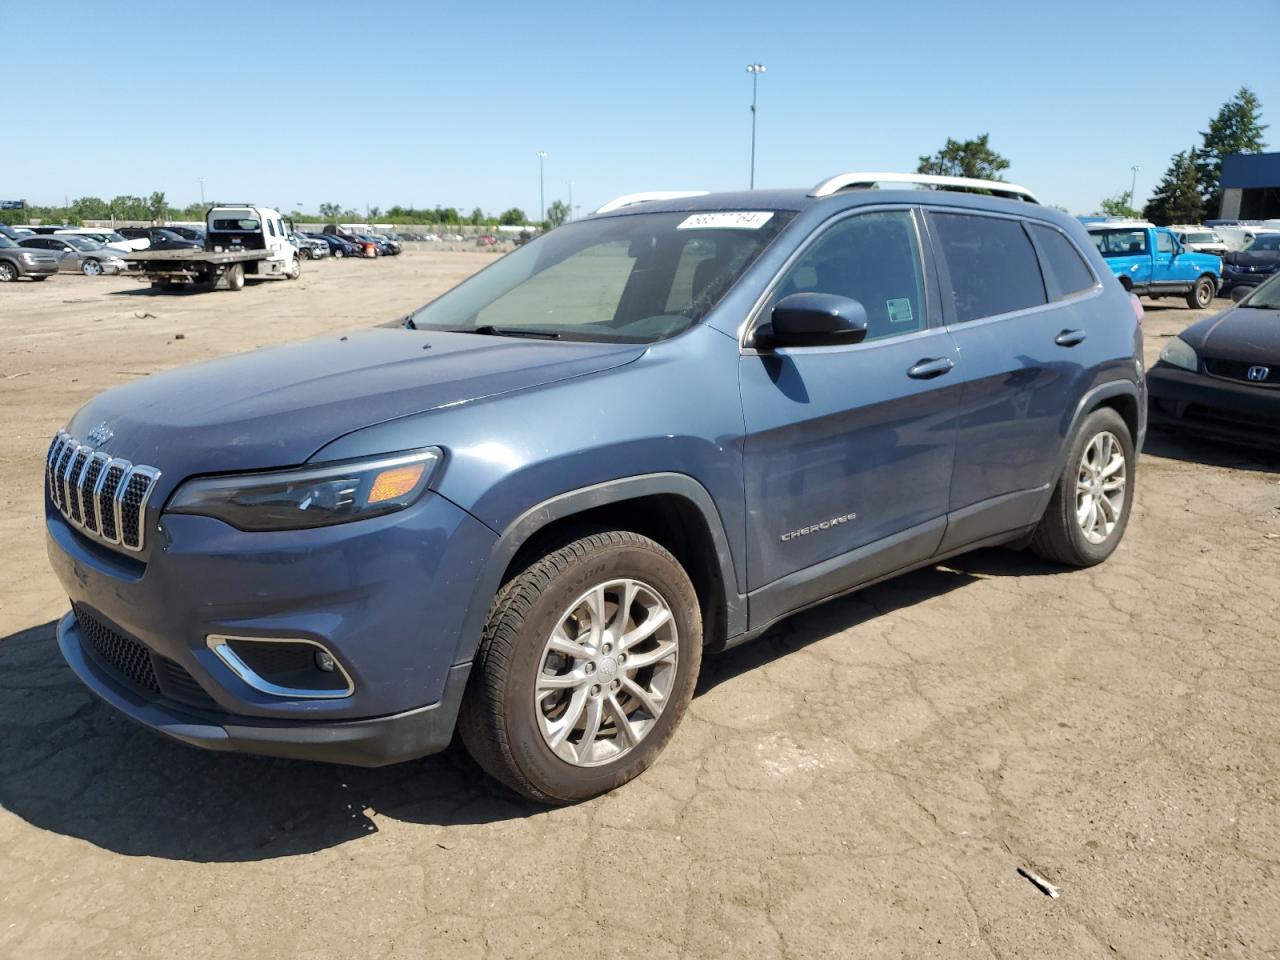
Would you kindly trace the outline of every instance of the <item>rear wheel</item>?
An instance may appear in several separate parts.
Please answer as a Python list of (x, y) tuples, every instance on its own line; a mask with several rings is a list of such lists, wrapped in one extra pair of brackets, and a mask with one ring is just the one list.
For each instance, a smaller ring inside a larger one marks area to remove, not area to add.
[(687, 574), (671, 554), (654, 541), (634, 533), (617, 531), (586, 536), (537, 560), (503, 586), (491, 610), (459, 720), (459, 730), (468, 751), (487, 772), (527, 798), (554, 803), (576, 802), (607, 792), (637, 776), (652, 763), (670, 739), (691, 698), (701, 659), (701, 619), (696, 594)]
[(1192, 289), (1188, 292), (1186, 300), (1189, 307), (1193, 309), (1207, 309), (1212, 303), (1215, 292), (1214, 282), (1208, 277), (1201, 277), (1196, 282)]
[(341, 259), (345, 257), (344, 251), (340, 248), (334, 248), (332, 252), (333, 259)]
[(233, 291), (238, 291), (243, 289), (245, 282), (244, 265), (239, 263), (235, 263), (230, 266), (225, 275), (227, 289)]
[(17, 267), (12, 263), (8, 261), (0, 261), (0, 282), (12, 282), (18, 279), (19, 275)]
[(35, 276), (31, 276), (30, 279), (34, 282), (41, 282), (45, 281), (50, 278), (48, 275), (39, 275)]
[(1127, 526), (1134, 490), (1135, 451), (1129, 428), (1117, 411), (1103, 407), (1086, 416), (1074, 440), (1063, 472), (1031, 541), (1031, 549), (1045, 559), (1074, 567), (1088, 567), (1104, 561), (1117, 548)]

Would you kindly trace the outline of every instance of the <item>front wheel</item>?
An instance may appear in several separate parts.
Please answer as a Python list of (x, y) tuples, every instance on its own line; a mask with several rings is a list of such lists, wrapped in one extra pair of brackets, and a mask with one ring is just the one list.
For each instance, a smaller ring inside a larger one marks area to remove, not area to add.
[(103, 272), (103, 268), (100, 262), (94, 259), (87, 259), (83, 261), (81, 269), (82, 274), (86, 276), (100, 276)]
[(334, 259), (341, 259), (345, 257), (345, 252), (340, 248), (336, 248), (332, 251), (332, 255)]
[(6, 261), (0, 261), (0, 282), (15, 282), (19, 276), (18, 268), (13, 263)]
[(1047, 560), (1075, 567), (1088, 567), (1105, 561), (1117, 547), (1126, 529), (1133, 498), (1136, 458), (1133, 441), (1127, 423), (1113, 408), (1096, 409), (1086, 417), (1072, 444), (1066, 466), (1030, 542), (1032, 550)]
[(295, 280), (299, 278), (302, 271), (301, 258), (296, 256), (292, 260), (292, 266), (285, 272), (286, 279)]
[(1212, 303), (1215, 292), (1215, 285), (1209, 277), (1201, 277), (1196, 282), (1192, 289), (1188, 292), (1186, 300), (1189, 307), (1193, 309), (1207, 309)]
[(565, 803), (585, 800), (620, 786), (647, 769), (669, 741), (692, 696), (701, 660), (701, 619), (696, 593), (684, 569), (664, 547), (636, 533), (617, 531), (586, 536), (535, 561), (502, 588), (491, 610), (459, 719), (459, 732), (468, 750), (483, 769), (519, 793), (542, 802)]

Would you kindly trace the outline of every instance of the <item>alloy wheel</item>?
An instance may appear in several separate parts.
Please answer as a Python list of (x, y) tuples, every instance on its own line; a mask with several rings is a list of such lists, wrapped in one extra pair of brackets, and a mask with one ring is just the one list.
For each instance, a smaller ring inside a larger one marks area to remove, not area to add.
[(1124, 508), (1127, 471), (1124, 449), (1116, 436), (1109, 431), (1102, 431), (1094, 436), (1086, 447), (1080, 461), (1076, 484), (1076, 519), (1086, 539), (1092, 544), (1101, 544), (1110, 536), (1120, 519)]
[(648, 735), (667, 706), (676, 677), (678, 652), (676, 624), (669, 604), (654, 587), (635, 579), (616, 579), (594, 586), (567, 608), (544, 646), (534, 687), (534, 707), (543, 741), (561, 759), (576, 766), (591, 767), (611, 762), (629, 753)]

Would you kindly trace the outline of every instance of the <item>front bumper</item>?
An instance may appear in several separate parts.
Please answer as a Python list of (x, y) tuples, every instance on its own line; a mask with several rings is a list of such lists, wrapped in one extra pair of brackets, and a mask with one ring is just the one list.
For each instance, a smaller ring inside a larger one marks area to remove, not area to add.
[[(145, 550), (132, 556), (107, 547), (70, 525), (46, 499), (46, 527), (50, 563), (76, 609), (92, 620), (90, 629), (109, 629), (153, 659), (157, 674), (176, 666), (182, 683), (145, 686), (101, 660), (99, 646), (86, 657), (73, 617), (58, 632), (68, 662), (94, 692), (138, 721), (172, 736), (200, 727), (186, 740), (211, 748), (299, 756), (303, 742), (309, 758), (355, 763), (386, 763), (445, 745), (456, 714), (453, 685), (468, 667), (475, 640), (466, 636), (477, 601), (476, 590), (497, 536), (446, 498), (430, 493), (400, 513), (311, 530), (245, 533), (208, 517), (159, 514), (147, 530)], [(351, 694), (322, 698), (282, 695), (250, 685), (208, 646), (209, 635), (313, 642), (329, 650), (353, 683)], [(425, 723), (429, 728), (408, 736), (395, 716), (411, 727)], [(349, 736), (361, 744), (350, 757), (343, 743)]]
[(195, 711), (160, 697), (148, 699), (114, 678), (87, 653), (74, 614), (68, 613), (57, 625), (57, 641), (63, 656), (74, 673), (97, 696), (131, 720), (159, 734), (201, 749), (364, 766), (381, 766), (413, 759), (443, 750), (449, 744), (470, 669), (469, 663), (451, 668), (442, 698), (434, 704), (392, 715), (345, 722), (282, 722)]
[(1149, 398), (1148, 412), (1150, 426), (1271, 449), (1280, 449), (1280, 389), (1236, 382), (1161, 364), (1148, 371), (1147, 379)]
[(1222, 287), (1225, 290), (1235, 286), (1254, 286), (1258, 285), (1274, 276), (1276, 271), (1241, 270), (1228, 265), (1224, 265)]

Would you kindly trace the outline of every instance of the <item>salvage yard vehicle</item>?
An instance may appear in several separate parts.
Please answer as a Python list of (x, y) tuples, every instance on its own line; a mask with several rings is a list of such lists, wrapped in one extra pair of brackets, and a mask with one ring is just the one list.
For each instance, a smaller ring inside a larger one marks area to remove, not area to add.
[(88, 276), (125, 273), (129, 268), (124, 252), (106, 246), (98, 241), (75, 235), (45, 235), (25, 238), (19, 243), (22, 247), (47, 251), (58, 257), (58, 272), (79, 273)]
[(118, 232), (128, 240), (144, 241), (145, 245), (140, 248), (150, 250), (178, 250), (203, 249), (203, 242), (186, 237), (168, 228), (154, 227), (122, 227)]
[(1179, 242), (1189, 251), (1208, 254), (1222, 258), (1228, 251), (1227, 243), (1210, 228), (1196, 225), (1170, 225), (1168, 229), (1172, 231)]
[(203, 247), (163, 250), (147, 250), (129, 254), (127, 259), (138, 268), (141, 277), (151, 282), (153, 288), (171, 290), (190, 285), (213, 289), (241, 290), (247, 276), (295, 279), (301, 274), (301, 261), (297, 250), (289, 240), (280, 214), (274, 209), (245, 205), (213, 205), (206, 217), (207, 230)]
[(1268, 279), (1280, 270), (1280, 233), (1260, 233), (1247, 243), (1241, 251), (1228, 253), (1224, 259), (1224, 293), (1235, 288), (1255, 286)]
[(0, 283), (16, 281), (21, 278), (28, 278), (35, 281), (42, 281), (58, 271), (59, 255), (51, 251), (27, 248), (0, 234)]
[(629, 195), (531, 241), (393, 325), (244, 354), (141, 378), (90, 400), (53, 439), (46, 458), (45, 520), (50, 561), (72, 604), (56, 635), (72, 671), (116, 710), (156, 732), (201, 748), (366, 765), (400, 762), (444, 749), (456, 731), (484, 769), (528, 798), (575, 802), (620, 786), (652, 764), (672, 736), (693, 694), (702, 656), (754, 638), (790, 614), (851, 590), (983, 546), (1025, 547), (1068, 567), (1100, 564), (1118, 547), (1129, 519), (1147, 408), (1138, 301), (1119, 287), (1081, 225), (1011, 183), (909, 174), (838, 174), (807, 190)]
[(304, 259), (313, 260), (330, 257), (330, 247), (325, 241), (312, 238), (304, 234), (292, 232), (289, 235), (289, 240), (297, 249), (299, 253)]
[(1142, 221), (1108, 222), (1087, 224), (1088, 231), (1099, 251), (1126, 291), (1156, 299), (1166, 296), (1182, 296), (1191, 309), (1204, 309), (1210, 306), (1222, 283), (1222, 260), (1215, 256), (1187, 251), (1170, 230)]
[(1274, 275), (1256, 289), (1232, 293), (1239, 300), (1231, 309), (1193, 324), (1167, 344), (1148, 376), (1151, 427), (1280, 450), (1280, 276)]

